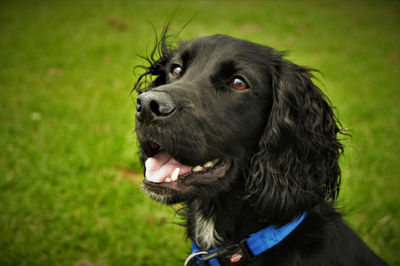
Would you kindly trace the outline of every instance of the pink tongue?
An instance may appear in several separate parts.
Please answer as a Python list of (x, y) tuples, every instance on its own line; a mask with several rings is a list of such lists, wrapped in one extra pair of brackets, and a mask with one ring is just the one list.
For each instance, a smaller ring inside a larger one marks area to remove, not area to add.
[(161, 151), (153, 157), (148, 158), (145, 163), (146, 170), (145, 174), (146, 180), (153, 182), (160, 183), (164, 182), (166, 178), (170, 177), (175, 169), (179, 167), (179, 175), (182, 175), (190, 171), (191, 171), (192, 167), (181, 164), (173, 158), (171, 156), (167, 151)]

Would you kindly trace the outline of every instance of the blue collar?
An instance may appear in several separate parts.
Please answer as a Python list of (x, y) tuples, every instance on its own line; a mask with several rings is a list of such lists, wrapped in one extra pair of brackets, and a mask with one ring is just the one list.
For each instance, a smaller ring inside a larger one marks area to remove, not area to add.
[(192, 239), (192, 253), (185, 262), (185, 266), (191, 259), (200, 262), (202, 266), (206, 260), (210, 266), (222, 266), (218, 258), (225, 258), (232, 263), (240, 261), (238, 260), (253, 258), (259, 255), (278, 244), (284, 239), (303, 221), (306, 216), (306, 213), (303, 214), (290, 223), (278, 228), (273, 225), (264, 228), (257, 232), (252, 234), (247, 238), (236, 244), (207, 251), (201, 251)]

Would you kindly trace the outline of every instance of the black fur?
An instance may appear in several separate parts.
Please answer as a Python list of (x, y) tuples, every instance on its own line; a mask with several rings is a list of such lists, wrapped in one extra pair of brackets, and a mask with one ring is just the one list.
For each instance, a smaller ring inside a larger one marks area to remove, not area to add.
[[(340, 179), (339, 157), (343, 149), (338, 137), (341, 132), (340, 126), (325, 95), (312, 81), (311, 69), (299, 66), (283, 58), (284, 54), (278, 52), (271, 48), (223, 35), (208, 36), (179, 43), (175, 49), (167, 45), (167, 35), (165, 30), (148, 60), (149, 66), (142, 66), (146, 72), (140, 76), (134, 88), (140, 95), (137, 106), (144, 104), (144, 98), (150, 95), (158, 95), (151, 99), (151, 120), (145, 121), (140, 113), (142, 107), (138, 107), (136, 129), (143, 161), (158, 152), (149, 142), (155, 143), (167, 151), (180, 163), (193, 166), (218, 158), (222, 161), (220, 171), (201, 176), (191, 175), (179, 181), (175, 187), (144, 181), (143, 190), (153, 198), (167, 204), (184, 202), (186, 207), (185, 216), (188, 236), (196, 241), (199, 248), (208, 249), (237, 241), (269, 225), (284, 225), (304, 212), (309, 213), (300, 226), (280, 244), (259, 256), (253, 261), (253, 265), (385, 265), (383, 261), (373, 253), (345, 223), (334, 207), (334, 203), (339, 193)], [(201, 236), (195, 234), (199, 221), (199, 216), (201, 221), (212, 221), (215, 229), (215, 242), (200, 241)], [(246, 82), (248, 88), (244, 90), (235, 90), (229, 81), (237, 77)], [(177, 65), (183, 68), (182, 76), (176, 79), (169, 73)], [(145, 82), (149, 76), (151, 81)]]

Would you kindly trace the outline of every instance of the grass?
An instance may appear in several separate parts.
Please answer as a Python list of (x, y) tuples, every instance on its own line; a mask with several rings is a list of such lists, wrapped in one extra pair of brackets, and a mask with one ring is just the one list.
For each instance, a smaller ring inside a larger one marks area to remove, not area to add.
[(150, 20), (158, 30), (177, 8), (182, 9), (174, 24), (176, 31), (197, 13), (196, 17), (181, 34), (182, 39), (217, 33), (224, 33), (272, 46), (281, 50), (292, 50), (288, 58), (299, 64), (310, 66), (322, 71), (323, 88), (339, 111), (339, 116), (344, 126), (351, 130), (352, 138), (345, 141), (346, 151), (342, 160), (343, 184), (339, 204), (347, 213), (346, 218), (351, 225), (375, 251), (392, 265), (400, 265), (399, 171), (400, 91), (398, 87), (400, 79), (400, 38), (398, 33), (400, 4), (396, 1), (366, 2), (356, 1), (210, 2), (205, 1), (187, 2), (104, 2), (100, 1), (76, 2), (2, 2), (0, 8), (0, 265), (180, 265), (190, 247), (182, 228), (173, 224), (179, 221), (173, 210), (148, 200), (138, 188), (142, 179), (134, 132), (134, 98), (129, 95), (135, 78), (133, 67), (142, 61), (136, 56), (150, 50), (154, 40)]

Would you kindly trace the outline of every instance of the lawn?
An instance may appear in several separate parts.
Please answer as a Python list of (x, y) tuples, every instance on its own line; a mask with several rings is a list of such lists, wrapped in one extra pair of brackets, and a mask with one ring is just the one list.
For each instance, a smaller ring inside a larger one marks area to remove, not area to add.
[(400, 1), (223, 1), (163, 2), (149, 1), (25, 2), (1, 1), (0, 9), (0, 265), (181, 265), (190, 247), (182, 228), (174, 224), (179, 221), (172, 208), (159, 205), (146, 198), (139, 188), (142, 178), (134, 129), (135, 94), (130, 93), (136, 77), (133, 67), (142, 62), (136, 54), (145, 54), (151, 50), (154, 41), (153, 24), (158, 31), (176, 10), (180, 9), (172, 27), (177, 33), (188, 20), (194, 19), (180, 34), (181, 40), (220, 32), (275, 47), (279, 50), (290, 50), (289, 60), (321, 70), (320, 84), (337, 108), (339, 119), (352, 136), (345, 141), (345, 153), (341, 162), (343, 173), (342, 190), (338, 203), (349, 223), (375, 251), (392, 265), (400, 265), (400, 181), (399, 177), (400, 131)]

